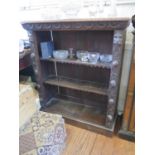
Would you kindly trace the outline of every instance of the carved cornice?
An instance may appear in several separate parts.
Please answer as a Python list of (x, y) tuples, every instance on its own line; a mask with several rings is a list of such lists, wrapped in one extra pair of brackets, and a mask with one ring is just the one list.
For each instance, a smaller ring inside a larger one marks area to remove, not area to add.
[(129, 20), (113, 20), (111, 21), (109, 20), (105, 21), (79, 21), (73, 22), (75, 21), (67, 22), (44, 22), (38, 23), (40, 22), (32, 23), (22, 23), (23, 28), (27, 30), (32, 30), (36, 31), (43, 30), (110, 30), (125, 29), (129, 24)]

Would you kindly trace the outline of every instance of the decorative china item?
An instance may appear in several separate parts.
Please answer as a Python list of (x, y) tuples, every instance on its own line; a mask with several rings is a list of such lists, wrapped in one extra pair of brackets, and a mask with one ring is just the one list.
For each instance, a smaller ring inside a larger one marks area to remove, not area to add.
[(72, 59), (74, 58), (75, 54), (73, 50), (73, 48), (69, 48), (69, 58)]
[(53, 52), (53, 56), (54, 58), (63, 60), (68, 58), (69, 54), (68, 50), (54, 50)]
[(47, 41), (49, 42), (41, 42), (40, 45), (42, 58), (48, 58), (52, 57), (54, 48), (54, 45), (52, 41)]
[(89, 52), (89, 54), (88, 59), (90, 63), (96, 64), (100, 56), (100, 54), (96, 52)]
[(104, 62), (104, 58), (105, 58), (104, 54), (101, 54), (100, 57), (100, 61), (103, 62)]
[(108, 54), (104, 54), (100, 55), (100, 61), (103, 62), (111, 62), (112, 60), (112, 55)]
[(88, 51), (87, 51), (80, 50), (76, 52), (76, 54), (77, 58), (83, 62), (88, 62), (88, 58), (89, 54)]

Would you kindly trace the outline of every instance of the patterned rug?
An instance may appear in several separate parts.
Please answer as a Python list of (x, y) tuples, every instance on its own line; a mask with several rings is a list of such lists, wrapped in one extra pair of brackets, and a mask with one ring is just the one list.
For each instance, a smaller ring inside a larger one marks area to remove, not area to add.
[(64, 125), (64, 121), (61, 115), (51, 114), (44, 112), (39, 111), (34, 114), (33, 115), (20, 129), (19, 134), (20, 132), (19, 141), (19, 151), (20, 155), (59, 155), (64, 147), (65, 146), (66, 132)]

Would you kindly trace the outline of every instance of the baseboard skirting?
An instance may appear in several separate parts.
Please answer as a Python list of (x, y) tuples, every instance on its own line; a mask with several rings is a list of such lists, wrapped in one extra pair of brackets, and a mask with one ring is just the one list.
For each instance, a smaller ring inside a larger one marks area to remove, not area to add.
[(135, 142), (135, 133), (130, 131), (119, 130), (118, 135), (119, 137), (130, 141)]

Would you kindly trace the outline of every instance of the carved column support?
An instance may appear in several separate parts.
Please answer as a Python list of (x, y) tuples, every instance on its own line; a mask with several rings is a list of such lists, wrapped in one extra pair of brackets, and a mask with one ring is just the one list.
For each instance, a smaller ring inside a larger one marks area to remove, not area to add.
[(36, 77), (37, 83), (37, 85), (36, 86), (39, 92), (39, 96), (41, 105), (44, 105), (45, 100), (44, 102), (44, 100), (45, 96), (43, 84), (43, 81), (41, 77), (41, 69), (40, 60), (38, 52), (37, 40), (36, 33), (33, 31), (29, 30), (28, 33), (29, 38), (31, 46), (31, 58), (34, 72)]
[(31, 55), (30, 56), (32, 61), (33, 69), (36, 75), (36, 79), (38, 75), (38, 69), (36, 65), (36, 57), (35, 59), (36, 54), (34, 53), (36, 53), (35, 49), (36, 51), (35, 47), (36, 49), (35, 45), (36, 47), (35, 43), (34, 32), (30, 30), (29, 29), (28, 34), (31, 47)]
[(117, 103), (117, 98), (118, 94), (117, 94), (119, 86), (119, 78), (121, 66), (123, 51), (124, 39), (125, 35), (125, 31), (121, 30), (116, 30), (114, 31), (113, 42), (113, 47), (112, 51), (113, 59), (111, 71), (110, 78), (109, 89), (109, 93), (108, 97), (109, 97), (107, 109), (106, 120), (106, 127), (111, 128), (112, 128), (113, 122), (115, 118), (116, 107)]
[[(39, 59), (39, 57), (37, 51), (38, 50), (36, 36), (35, 37), (35, 32), (34, 32), (30, 30), (29, 29), (28, 34), (31, 46), (31, 58), (33, 66), (34, 71), (37, 76), (35, 77), (38, 77), (38, 73), (40, 72), (39, 67), (40, 66), (36, 65)], [(39, 80), (38, 78), (37, 81)]]

